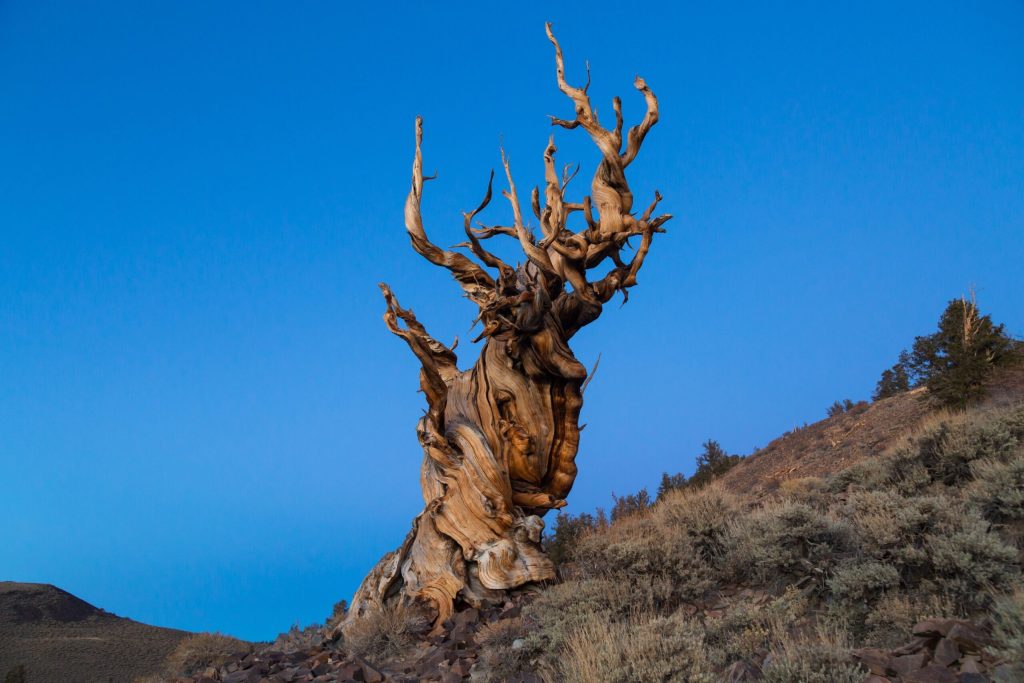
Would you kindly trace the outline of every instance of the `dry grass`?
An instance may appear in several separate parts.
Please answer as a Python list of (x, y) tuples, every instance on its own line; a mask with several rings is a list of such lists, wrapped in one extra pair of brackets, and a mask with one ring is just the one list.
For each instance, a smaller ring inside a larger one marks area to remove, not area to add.
[(590, 618), (581, 623), (567, 639), (564, 656), (559, 668), (562, 679), (567, 683), (592, 683), (596, 681), (611, 683), (630, 683), (636, 681), (648, 681), (710, 683), (716, 680), (713, 664), (708, 656), (701, 625), (678, 615), (663, 617), (650, 614), (637, 615), (625, 622), (611, 622), (598, 618)]
[(375, 610), (347, 624), (344, 630), (344, 643), (347, 649), (354, 653), (374, 662), (386, 661), (410, 646), (429, 628), (428, 620), (417, 610), (403, 603), (396, 603), (379, 610)]
[(169, 673), (179, 675), (189, 675), (201, 672), (208, 667), (217, 666), (233, 655), (251, 650), (251, 644), (233, 637), (217, 633), (199, 633), (185, 637), (166, 659), (166, 668)]

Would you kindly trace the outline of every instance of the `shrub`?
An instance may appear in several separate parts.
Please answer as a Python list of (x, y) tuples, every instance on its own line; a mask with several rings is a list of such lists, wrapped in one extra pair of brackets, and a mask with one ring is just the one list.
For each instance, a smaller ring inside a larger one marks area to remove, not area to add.
[(950, 600), (942, 596), (902, 592), (888, 592), (881, 596), (870, 609), (864, 618), (864, 644), (870, 647), (878, 647), (888, 649), (894, 648), (906, 642), (914, 625), (925, 618), (945, 618), (958, 616), (958, 611)]
[(1010, 580), (1018, 577), (1017, 550), (1002, 540), (984, 520), (965, 511), (951, 524), (943, 524), (933, 533), (926, 536), (925, 541), (933, 574), (928, 580), (935, 582), (940, 590), (953, 599), (966, 610), (985, 608), (990, 601), (989, 592), (992, 588), (1009, 585)]
[(701, 626), (678, 615), (663, 617), (647, 615), (634, 618), (631, 623), (609, 622), (596, 618), (587, 619), (571, 634), (566, 643), (565, 655), (560, 667), (565, 683), (591, 683), (595, 681), (605, 681), (609, 683), (631, 683), (637, 681), (653, 681), (687, 683), (711, 683), (716, 680), (707, 654)]
[(787, 479), (780, 482), (778, 491), (781, 497), (797, 502), (806, 504), (816, 508), (824, 507), (829, 500), (827, 484), (824, 480), (818, 477), (809, 476), (792, 479)]
[(983, 516), (990, 521), (998, 523), (1024, 520), (1024, 452), (1019, 452), (1017, 456), (1005, 462), (993, 459), (980, 460), (972, 463), (971, 469), (974, 480), (967, 489), (967, 497), (980, 511)]
[(17, 665), (7, 672), (4, 678), (4, 683), (26, 683), (27, 680), (26, 675), (26, 670), (24, 665)]
[(385, 661), (413, 644), (419, 636), (426, 632), (429, 627), (429, 620), (414, 607), (401, 602), (397, 602), (378, 610), (368, 612), (359, 618), (349, 622), (344, 631), (344, 644), (349, 651), (372, 661)]
[(613, 493), (614, 504), (611, 513), (611, 519), (613, 522), (646, 510), (651, 506), (652, 502), (646, 488), (644, 488), (634, 494), (630, 494), (622, 497), (618, 497)]
[(684, 534), (703, 560), (711, 564), (717, 563), (725, 552), (727, 535), (730, 523), (741, 512), (741, 507), (735, 496), (716, 484), (701, 489), (676, 491), (666, 496), (652, 512), (652, 517), (664, 535)]
[(729, 567), (734, 575), (764, 582), (787, 580), (808, 576), (816, 578), (822, 583), (829, 570), (850, 548), (849, 530), (845, 523), (834, 520), (805, 504), (787, 500), (768, 503), (748, 516), (734, 521), (726, 541)]
[(783, 595), (762, 606), (746, 603), (738, 603), (719, 617), (710, 617), (705, 621), (706, 639), (716, 665), (722, 667), (741, 659), (750, 660), (758, 654), (766, 651), (775, 643), (786, 637), (789, 629), (803, 620), (808, 610), (807, 600), (799, 591), (789, 588)]
[(635, 597), (630, 588), (620, 582), (602, 578), (595, 578), (561, 583), (547, 588), (532, 602), (523, 609), (523, 616), (533, 628), (525, 638), (524, 655), (536, 659), (541, 667), (556, 671), (559, 658), (568, 638), (578, 626), (592, 617), (609, 622), (621, 621), (640, 609), (633, 601)]
[(1010, 361), (1015, 343), (1005, 332), (1003, 325), (994, 325), (989, 315), (981, 315), (973, 298), (969, 303), (965, 298), (950, 301), (940, 317), (937, 331), (930, 336), (916, 337), (908, 364), (929, 389), (929, 394), (944, 405), (963, 407), (983, 396), (986, 382), (991, 376), (995, 366)]
[(856, 562), (852, 562), (838, 568), (827, 582), (832, 595), (840, 603), (862, 605), (874, 600), (884, 591), (898, 587), (900, 583), (900, 574), (895, 566), (872, 560), (863, 560)]
[(1000, 656), (1009, 664), (1000, 674), (998, 680), (1009, 682), (1024, 680), (1024, 591), (1018, 590), (995, 601), (992, 618), (995, 649)]
[(199, 633), (185, 637), (171, 653), (166, 660), (166, 667), (169, 672), (179, 675), (191, 675), (200, 672), (209, 666), (217, 666), (232, 656), (252, 650), (251, 644), (229, 636), (218, 633)]
[(764, 666), (764, 683), (862, 683), (867, 675), (867, 671), (853, 662), (850, 648), (846, 641), (845, 634), (838, 634), (819, 631), (813, 636), (798, 638), (786, 638), (773, 649), (771, 657)]
[(528, 632), (526, 621), (522, 616), (482, 624), (475, 639), (481, 645), (480, 660), (487, 670), (489, 680), (507, 680), (515, 677), (528, 669), (530, 658), (530, 651), (525, 647), (513, 647), (516, 640), (524, 639)]
[(910, 378), (907, 367), (908, 355), (905, 350), (901, 355), (900, 360), (891, 368), (884, 371), (876, 386), (872, 399), (876, 401), (894, 396), (909, 390), (911, 386)]
[(545, 535), (544, 548), (550, 558), (557, 566), (571, 559), (580, 538), (586, 534), (608, 526), (608, 522), (603, 509), (598, 509), (596, 516), (586, 513), (575, 516), (562, 512), (558, 513), (552, 534)]
[(714, 569), (704, 558), (694, 539), (680, 529), (660, 524), (650, 515), (631, 517), (614, 525), (605, 533), (589, 535), (581, 540), (575, 551), (577, 570), (586, 578), (609, 578), (632, 591), (637, 606), (655, 610), (671, 610), (681, 602), (698, 598), (713, 584)]

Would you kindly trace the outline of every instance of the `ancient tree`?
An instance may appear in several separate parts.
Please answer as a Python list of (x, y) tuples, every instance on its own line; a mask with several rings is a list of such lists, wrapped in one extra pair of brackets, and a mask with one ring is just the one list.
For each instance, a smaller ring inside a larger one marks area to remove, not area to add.
[[(405, 340), (422, 365), (419, 383), (429, 405), (416, 430), (424, 455), (420, 476), (425, 505), (401, 546), (384, 557), (363, 582), (353, 600), (347, 622), (398, 602), (419, 605), (438, 627), (460, 603), (476, 605), (503, 598), (509, 589), (554, 578), (554, 567), (539, 545), (546, 512), (564, 506), (577, 472), (575, 461), (580, 437), (579, 414), (588, 373), (567, 345), (576, 332), (599, 317), (603, 307), (618, 291), (627, 298), (653, 241), (671, 215), (652, 216), (661, 197), (656, 190), (652, 201), (637, 218), (625, 173), (659, 116), (657, 98), (640, 76), (633, 84), (647, 102), (644, 118), (624, 134), (620, 99), (613, 99), (614, 127), (602, 126), (588, 96), (589, 83), (579, 88), (566, 82), (562, 51), (548, 23), (547, 35), (554, 47), (558, 88), (574, 103), (574, 119), (552, 118), (552, 126), (586, 131), (602, 154), (588, 195), (573, 203), (565, 193), (576, 172), (556, 169), (554, 136), (543, 151), (544, 188), (533, 188), (530, 204), (540, 230), (539, 238), (527, 224), (507, 156), (500, 154), (508, 187), (502, 193), (511, 205), (512, 225), (484, 225), (473, 221), (492, 199), (493, 171), (483, 200), (476, 209), (463, 214), (466, 254), (440, 248), (427, 237), (420, 210), (423, 194), (422, 121), (417, 117), (411, 187), (405, 206), (405, 224), (414, 250), (433, 264), (448, 269), (477, 309), (483, 347), (474, 367), (461, 371), (454, 350), (435, 340), (384, 283), (380, 285), (386, 304), (385, 322), (391, 332)], [(516, 240), (526, 259), (513, 267), (484, 246), (493, 238)], [(575, 232), (568, 224), (575, 213), (580, 224)], [(604, 277), (591, 279), (592, 271), (603, 266)]]

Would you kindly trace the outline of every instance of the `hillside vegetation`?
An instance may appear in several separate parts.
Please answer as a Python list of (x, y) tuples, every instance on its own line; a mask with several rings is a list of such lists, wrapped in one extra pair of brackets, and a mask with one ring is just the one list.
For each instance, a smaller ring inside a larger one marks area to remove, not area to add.
[[(864, 681), (871, 663), (910, 640), (914, 626), (926, 618), (964, 619), (984, 629), (984, 642), (959, 642), (951, 671), (986, 670), (1007, 680), (1023, 680), (1024, 596), (1021, 592), (1021, 550), (1024, 537), (1024, 402), (1006, 407), (937, 414), (879, 456), (862, 460), (829, 476), (784, 480), (770, 496), (746, 501), (718, 482), (699, 489), (670, 492), (652, 507), (580, 536), (563, 566), (564, 581), (543, 591), (484, 653), (496, 680), (533, 670), (554, 681), (717, 681), (731, 674), (732, 680), (801, 681)], [(876, 672), (897, 680), (895, 664), (885, 663)]]

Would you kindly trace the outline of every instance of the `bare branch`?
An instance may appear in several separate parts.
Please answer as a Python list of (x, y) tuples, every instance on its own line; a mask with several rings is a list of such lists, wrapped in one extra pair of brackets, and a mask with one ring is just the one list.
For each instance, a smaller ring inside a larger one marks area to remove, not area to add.
[(659, 120), (658, 100), (641, 76), (636, 76), (633, 86), (644, 95), (647, 106), (646, 114), (640, 124), (631, 128), (628, 134), (628, 142), (626, 151), (622, 156), (622, 163), (624, 167), (629, 165), (635, 158), (645, 137), (649, 131)]
[(422, 141), (422, 117), (416, 117), (416, 147), (412, 175), (412, 184), (405, 206), (405, 223), (413, 248), (430, 262), (448, 269), (459, 283), (469, 298), (480, 306), (485, 305), (493, 297), (494, 281), (488, 273), (464, 255), (441, 249), (429, 240), (424, 230), (420, 206), (424, 181), (421, 145)]
[(501, 153), (502, 163), (505, 170), (509, 186), (509, 191), (503, 191), (503, 195), (507, 198), (512, 206), (515, 230), (522, 249), (527, 258), (545, 274), (556, 279), (561, 279), (559, 275), (553, 266), (547, 253), (536, 245), (535, 240), (522, 221), (522, 215), (514, 181), (511, 172), (508, 158), (502, 148)]

